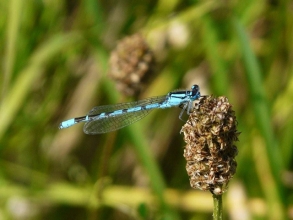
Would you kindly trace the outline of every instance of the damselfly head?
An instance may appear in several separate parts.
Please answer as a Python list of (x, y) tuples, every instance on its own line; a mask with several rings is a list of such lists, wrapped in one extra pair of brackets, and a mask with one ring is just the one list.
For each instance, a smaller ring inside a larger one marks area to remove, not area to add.
[(200, 91), (198, 90), (200, 90), (198, 85), (193, 85), (191, 88), (191, 99), (194, 100), (198, 99), (201, 95), (200, 96)]

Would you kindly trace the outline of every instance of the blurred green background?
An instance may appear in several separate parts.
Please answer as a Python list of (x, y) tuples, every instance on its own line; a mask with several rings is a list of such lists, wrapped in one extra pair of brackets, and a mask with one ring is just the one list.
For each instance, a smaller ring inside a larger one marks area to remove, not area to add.
[(111, 0), (86, 0), (82, 1), (60, 0), (0, 0), (1, 105), (0, 114), (0, 219), (212, 219), (212, 193), (191, 189), (185, 168), (183, 135), (179, 133), (183, 122), (178, 119), (180, 109), (155, 110), (145, 119), (119, 131), (101, 135), (90, 136), (83, 133), (81, 124), (62, 130), (58, 130), (59, 123), (68, 118), (85, 115), (93, 106), (116, 103), (132, 99), (121, 95), (107, 76), (109, 55), (121, 38), (138, 32), (143, 33), (157, 57), (158, 70), (154, 79), (138, 99), (159, 95), (164, 95), (177, 88), (190, 88), (192, 84), (199, 84), (203, 95), (213, 94), (227, 96), (237, 115), (240, 140), (236, 144), (239, 150), (237, 172), (224, 196), (225, 219), (293, 219), (292, 192), (293, 120), (292, 116), (293, 79), (293, 2), (288, 0), (248, 0), (244, 1), (228, 0), (211, 1), (203, 0), (153, 0), (149, 1)]

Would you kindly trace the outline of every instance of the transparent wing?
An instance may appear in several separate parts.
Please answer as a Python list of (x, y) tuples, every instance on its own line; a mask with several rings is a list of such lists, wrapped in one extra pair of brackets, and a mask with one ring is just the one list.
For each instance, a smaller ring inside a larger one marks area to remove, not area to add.
[[(105, 118), (94, 118), (90, 121), (85, 124), (83, 129), (86, 134), (93, 134), (106, 133), (112, 131), (114, 131), (129, 125), (141, 119), (147, 115), (152, 109), (142, 109), (144, 110), (133, 112), (125, 112), (125, 113)], [(161, 103), (166, 100), (166, 96), (162, 96), (158, 97), (154, 97), (134, 102), (116, 104), (114, 105), (99, 106), (95, 107), (89, 112), (89, 116), (99, 115), (100, 113), (117, 111), (115, 110), (129, 109), (140, 106), (145, 106), (157, 103)]]
[(119, 115), (107, 118), (97, 119), (99, 120), (93, 120), (88, 122), (84, 125), (84, 129), (83, 129), (86, 134), (94, 134), (105, 133), (117, 130), (124, 127), (129, 125), (141, 119), (147, 115), (151, 110), (152, 109), (148, 110), (140, 111), (138, 112), (126, 113)]

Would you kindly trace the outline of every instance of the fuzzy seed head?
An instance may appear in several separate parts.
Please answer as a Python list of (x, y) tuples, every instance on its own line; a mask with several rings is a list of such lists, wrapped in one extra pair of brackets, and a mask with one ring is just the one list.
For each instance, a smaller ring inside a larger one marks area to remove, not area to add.
[(237, 164), (235, 160), (238, 151), (234, 143), (238, 138), (239, 133), (236, 128), (237, 123), (235, 115), (231, 105), (226, 97), (220, 97), (216, 98), (211, 96), (203, 96), (195, 105), (195, 109), (190, 115), (188, 120), (181, 130), (184, 134), (184, 140), (186, 144), (184, 151), (184, 156), (187, 161), (186, 168), (188, 174), (190, 178), (191, 187), (203, 190), (209, 190), (214, 194), (222, 194), (227, 189), (228, 181), (232, 178), (236, 171)]
[(143, 90), (144, 86), (150, 80), (153, 73), (155, 62), (154, 54), (153, 53), (144, 39), (140, 34), (134, 34), (134, 35), (126, 37), (119, 42), (116, 48), (112, 51), (109, 62), (110, 66), (109, 76), (116, 81), (117, 89), (124, 94), (129, 96), (136, 95)]

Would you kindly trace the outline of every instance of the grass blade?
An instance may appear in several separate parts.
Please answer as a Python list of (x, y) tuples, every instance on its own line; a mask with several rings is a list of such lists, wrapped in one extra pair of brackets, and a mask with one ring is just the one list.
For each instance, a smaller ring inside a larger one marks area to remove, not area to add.
[(7, 94), (1, 105), (0, 110), (0, 119), (1, 123), (0, 128), (0, 140), (3, 135), (8, 127), (14, 119), (18, 111), (21, 107), (35, 80), (42, 75), (42, 71), (43, 67), (48, 60), (52, 57), (57, 55), (63, 49), (77, 42), (81, 35), (74, 33), (70, 34), (64, 35), (58, 35), (47, 42), (42, 46), (33, 54), (27, 67), (20, 72), (16, 80), (11, 89)]
[[(254, 112), (256, 123), (261, 134), (265, 142), (266, 146), (266, 151), (270, 166), (271, 171), (275, 182), (273, 185), (277, 190), (278, 194), (274, 196), (275, 200), (268, 202), (272, 205), (278, 204), (279, 210), (277, 211), (275, 205), (273, 210), (270, 208), (271, 211), (270, 214), (275, 213), (279, 213), (282, 215), (283, 211), (282, 205), (285, 204), (285, 200), (283, 192), (283, 187), (281, 183), (281, 173), (283, 169), (283, 165), (281, 159), (281, 154), (277, 145), (276, 141), (271, 124), (269, 108), (265, 95), (265, 91), (263, 85), (261, 77), (261, 71), (256, 57), (251, 49), (247, 35), (245, 32), (244, 28), (238, 20), (234, 18), (233, 25), (240, 43), (241, 51), (243, 58), (244, 64), (246, 68), (245, 72), (249, 87), (250, 94)], [(279, 216), (278, 215), (278, 219), (284, 219), (283, 216)]]

